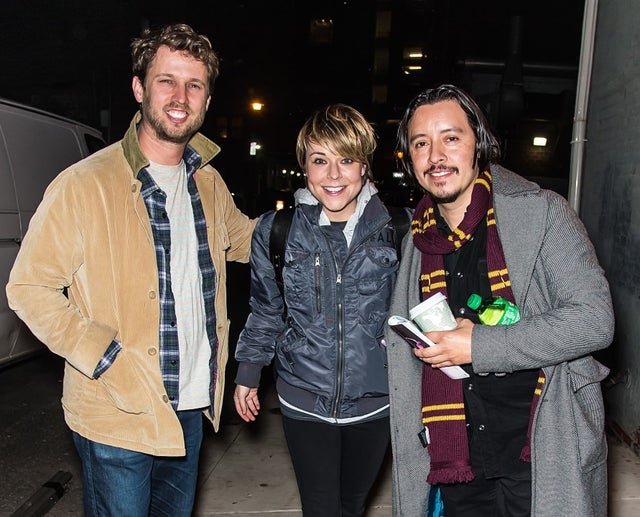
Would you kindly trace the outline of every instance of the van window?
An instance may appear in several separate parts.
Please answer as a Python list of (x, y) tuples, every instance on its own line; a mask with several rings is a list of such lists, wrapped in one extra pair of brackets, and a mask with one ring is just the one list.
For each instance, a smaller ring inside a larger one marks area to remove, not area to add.
[(101, 139), (98, 138), (91, 134), (85, 133), (84, 136), (88, 151), (88, 154), (92, 154), (97, 151), (105, 147), (105, 142)]
[[(2, 127), (0, 127), (0, 220), (2, 220), (0, 227), (0, 242), (5, 242), (16, 237), (20, 237), (20, 231), (18, 217), (18, 210), (16, 193), (10, 168), (9, 157), (4, 145), (4, 137)], [(11, 220), (15, 220), (15, 224), (7, 224), (7, 214), (12, 214)]]

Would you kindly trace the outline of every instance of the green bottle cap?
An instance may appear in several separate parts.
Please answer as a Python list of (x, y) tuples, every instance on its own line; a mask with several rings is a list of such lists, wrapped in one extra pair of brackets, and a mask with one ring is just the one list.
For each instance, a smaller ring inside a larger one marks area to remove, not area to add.
[(470, 295), (467, 301), (467, 304), (471, 309), (475, 310), (477, 309), (481, 306), (482, 302), (482, 297), (475, 293)]

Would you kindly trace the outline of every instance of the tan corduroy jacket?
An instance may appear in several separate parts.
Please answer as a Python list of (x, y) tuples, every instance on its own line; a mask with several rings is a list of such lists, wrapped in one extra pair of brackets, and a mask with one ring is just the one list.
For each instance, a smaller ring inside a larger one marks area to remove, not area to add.
[[(135, 128), (141, 117), (137, 113), (123, 140), (94, 154), (63, 171), (49, 186), (40, 205), (32, 219), (9, 279), (7, 294), (10, 306), (42, 342), (66, 360), (62, 402), (68, 427), (90, 440), (155, 455), (184, 455), (184, 443), (181, 428), (164, 389), (159, 362), (159, 314), (158, 273), (151, 227), (136, 175), (148, 162), (140, 149)], [(197, 133), (188, 144), (202, 156), (202, 167), (194, 175), (205, 213), (210, 250), (216, 274), (215, 307), (218, 343), (213, 426), (218, 429), (224, 389), (224, 373), (228, 355), (228, 325), (226, 299), (226, 260), (248, 262), (252, 233), (255, 223), (238, 210), (229, 191), (217, 171), (206, 163), (220, 151), (217, 145)], [(96, 380), (91, 375), (113, 338), (121, 342), (122, 348), (112, 366)]]

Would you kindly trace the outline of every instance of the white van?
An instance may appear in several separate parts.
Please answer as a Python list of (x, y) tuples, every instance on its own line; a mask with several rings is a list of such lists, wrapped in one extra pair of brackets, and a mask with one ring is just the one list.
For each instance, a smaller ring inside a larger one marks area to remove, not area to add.
[(0, 98), (0, 322), (0, 366), (42, 349), (42, 345), (8, 306), (5, 290), (9, 275), (30, 219), (41, 200), (46, 187), (60, 171), (106, 145), (99, 131), (66, 118)]

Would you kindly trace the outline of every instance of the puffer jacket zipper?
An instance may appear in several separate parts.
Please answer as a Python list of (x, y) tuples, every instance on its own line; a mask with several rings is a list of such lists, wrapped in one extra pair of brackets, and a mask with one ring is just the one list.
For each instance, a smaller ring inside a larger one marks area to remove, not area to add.
[(320, 259), (320, 254), (316, 252), (314, 262), (315, 296), (316, 311), (319, 315), (321, 311), (321, 282)]
[[(327, 236), (322, 233), (328, 245), (333, 262), (336, 274), (336, 290), (337, 312), (337, 331), (338, 351), (337, 355), (338, 363), (337, 368), (336, 391), (333, 406), (332, 415), (334, 419), (338, 419), (343, 385), (344, 351), (343, 303), (344, 299), (342, 279), (342, 272), (337, 260), (330, 241)], [(346, 265), (353, 254), (372, 236), (383, 229), (391, 220), (391, 217), (381, 225), (377, 227), (366, 235), (346, 256), (344, 263)]]

